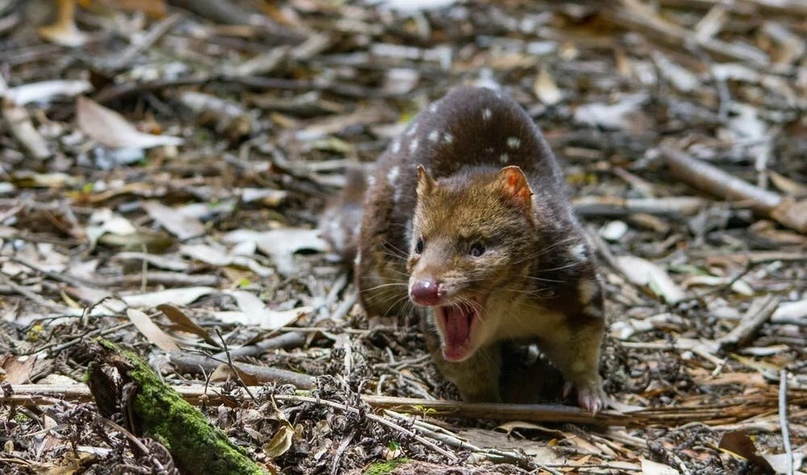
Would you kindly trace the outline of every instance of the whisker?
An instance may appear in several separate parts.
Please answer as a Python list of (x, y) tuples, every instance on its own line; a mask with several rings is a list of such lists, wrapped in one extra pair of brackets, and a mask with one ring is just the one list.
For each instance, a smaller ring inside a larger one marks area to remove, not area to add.
[(576, 261), (566, 265), (558, 267), (547, 269), (534, 269), (538, 272), (547, 272), (561, 270), (577, 266), (582, 264), (584, 263), (580, 261)]

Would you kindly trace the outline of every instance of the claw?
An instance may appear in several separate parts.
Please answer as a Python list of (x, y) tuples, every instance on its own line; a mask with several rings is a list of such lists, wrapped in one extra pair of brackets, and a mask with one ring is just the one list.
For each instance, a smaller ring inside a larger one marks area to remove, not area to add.
[(564, 385), (562, 393), (562, 396), (565, 400), (570, 395), (571, 391), (574, 387), (572, 383), (568, 382), (567, 381)]
[(582, 408), (590, 412), (594, 416), (602, 409), (604, 409), (607, 404), (606, 397), (601, 391), (583, 390), (578, 390), (578, 405)]

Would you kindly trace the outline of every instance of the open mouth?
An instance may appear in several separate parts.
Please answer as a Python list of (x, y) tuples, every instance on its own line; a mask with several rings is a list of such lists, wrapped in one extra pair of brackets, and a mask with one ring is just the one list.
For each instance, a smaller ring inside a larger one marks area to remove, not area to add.
[(436, 316), (439, 320), (439, 325), (443, 330), (443, 357), (448, 361), (461, 361), (469, 357), (475, 349), (472, 343), (472, 336), (480, 320), (479, 311), (476, 305), (465, 303), (460, 303), (452, 305), (436, 307)]

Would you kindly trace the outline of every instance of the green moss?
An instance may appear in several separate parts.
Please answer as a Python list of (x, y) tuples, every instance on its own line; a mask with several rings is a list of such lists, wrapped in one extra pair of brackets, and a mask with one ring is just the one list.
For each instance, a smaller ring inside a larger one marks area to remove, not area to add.
[(181, 395), (160, 380), (159, 376), (141, 359), (133, 353), (121, 350), (111, 343), (103, 341), (102, 345), (125, 358), (133, 366), (127, 375), (140, 387), (132, 401), (132, 410), (137, 424), (145, 435), (153, 438), (166, 446), (171, 453), (177, 466), (183, 473), (226, 474), (248, 474), (265, 475), (265, 471), (242, 452), (232, 445), (222, 431), (212, 426), (203, 414), (183, 399)]
[(400, 466), (404, 465), (410, 462), (410, 460), (406, 458), (400, 458), (389, 461), (381, 462), (374, 463), (367, 467), (364, 473), (366, 475), (387, 475)]

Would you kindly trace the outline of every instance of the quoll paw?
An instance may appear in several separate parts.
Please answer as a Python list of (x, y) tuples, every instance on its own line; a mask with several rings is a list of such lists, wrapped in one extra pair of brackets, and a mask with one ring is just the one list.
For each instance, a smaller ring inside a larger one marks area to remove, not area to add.
[(608, 406), (608, 400), (607, 396), (599, 383), (578, 385), (570, 383), (566, 383), (563, 392), (564, 398), (568, 396), (575, 387), (577, 394), (577, 399), (579, 407), (595, 415), (601, 410)]

